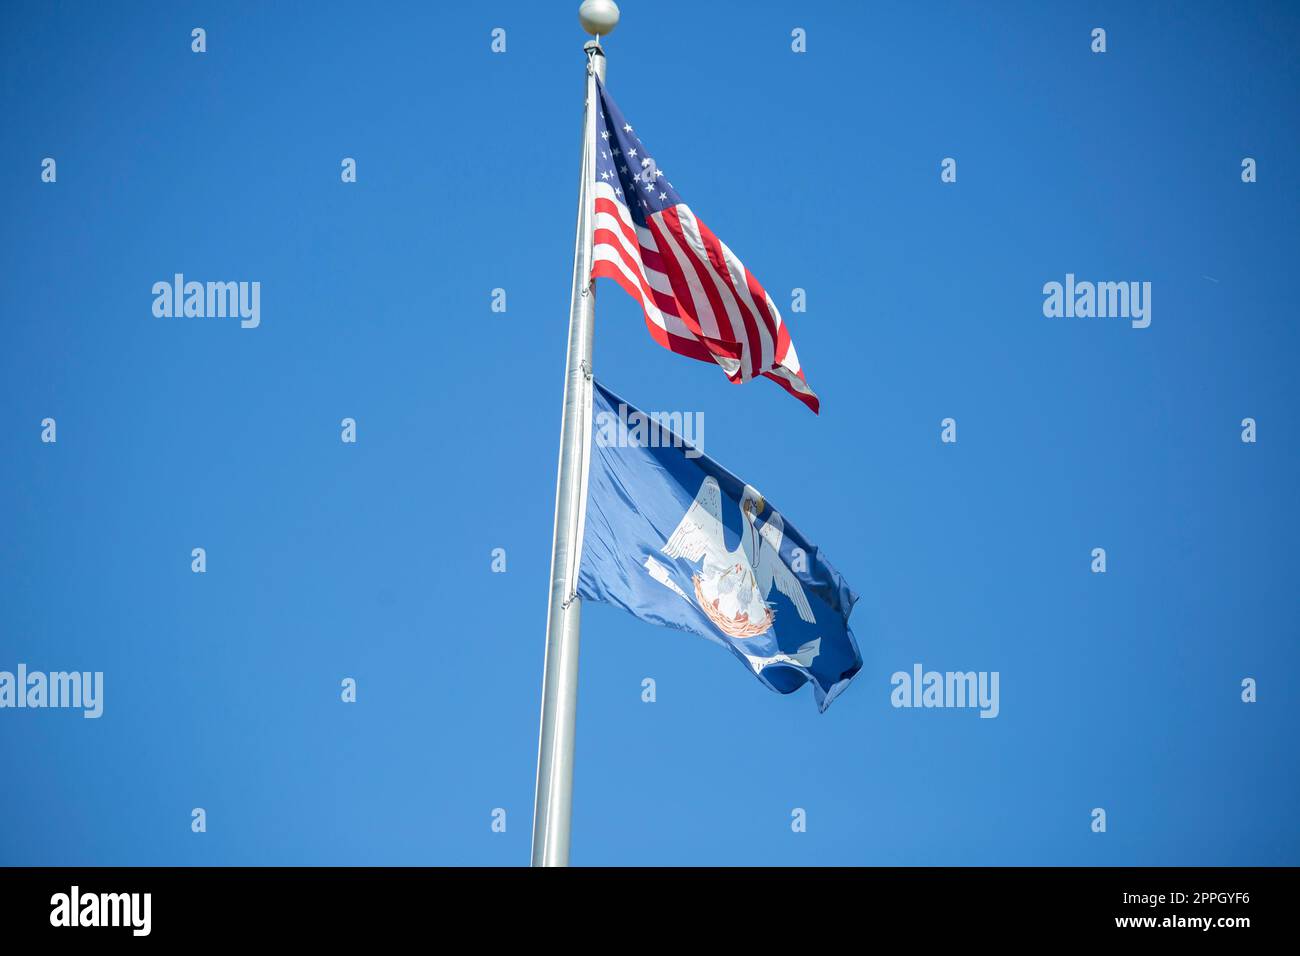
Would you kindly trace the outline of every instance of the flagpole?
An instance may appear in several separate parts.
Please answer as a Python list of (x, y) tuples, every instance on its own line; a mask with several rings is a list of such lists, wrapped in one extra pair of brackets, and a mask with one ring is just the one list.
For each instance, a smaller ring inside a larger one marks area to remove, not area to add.
[[(596, 77), (605, 82), (605, 57), (598, 39), (586, 42), (587, 72), (583, 142), (556, 496), (531, 860), (533, 866), (568, 866), (575, 739), (581, 603), (576, 594), (588, 453), (594, 323), (594, 290), (591, 285), (593, 196), (597, 97)], [(619, 10), (612, 0), (584, 0), (578, 15), (586, 32), (599, 36), (610, 33), (618, 22)]]

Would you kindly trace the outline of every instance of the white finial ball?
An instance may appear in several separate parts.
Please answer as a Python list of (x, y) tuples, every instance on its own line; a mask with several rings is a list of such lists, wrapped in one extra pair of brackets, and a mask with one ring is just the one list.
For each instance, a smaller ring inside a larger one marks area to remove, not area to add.
[(619, 22), (620, 12), (618, 7), (614, 0), (583, 0), (579, 9), (579, 18), (584, 31), (590, 34), (602, 36), (609, 34)]

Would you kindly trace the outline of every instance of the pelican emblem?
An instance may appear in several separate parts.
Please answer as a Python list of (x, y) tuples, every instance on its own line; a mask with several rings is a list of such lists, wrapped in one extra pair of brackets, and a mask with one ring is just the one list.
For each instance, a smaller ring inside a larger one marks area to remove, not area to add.
[[(767, 505), (760, 492), (746, 484), (740, 502), (743, 525), (739, 547), (732, 552), (726, 549), (722, 516), (722, 496), (716, 478), (707, 477), (684, 517), (660, 551), (669, 558), (681, 558), (689, 562), (701, 562), (700, 571), (692, 575), (696, 602), (719, 631), (733, 638), (754, 638), (771, 630), (775, 615), (767, 600), (773, 586), (790, 599), (801, 619), (815, 624), (815, 618), (800, 583), (779, 557), (785, 528), (780, 514), (772, 510), (760, 528), (757, 522)], [(655, 579), (663, 581), (657, 570), (665, 570), (650, 558), (645, 565)]]

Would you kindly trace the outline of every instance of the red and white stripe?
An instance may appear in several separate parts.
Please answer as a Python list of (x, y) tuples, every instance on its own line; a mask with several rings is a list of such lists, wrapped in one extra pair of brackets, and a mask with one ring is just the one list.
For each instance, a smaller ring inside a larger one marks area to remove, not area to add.
[(626, 205), (607, 181), (595, 182), (592, 278), (610, 277), (641, 303), (649, 333), (659, 344), (675, 353), (718, 364), (734, 384), (760, 376), (771, 378), (816, 413), (820, 401), (807, 384), (787, 329), (774, 303), (742, 261), (682, 202), (649, 217), (648, 228), (636, 226)]

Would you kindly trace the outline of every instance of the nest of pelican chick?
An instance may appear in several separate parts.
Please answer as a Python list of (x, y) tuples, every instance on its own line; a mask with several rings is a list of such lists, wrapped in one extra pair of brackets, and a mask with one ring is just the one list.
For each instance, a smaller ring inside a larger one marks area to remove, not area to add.
[(764, 607), (764, 617), (758, 622), (729, 618), (724, 615), (707, 600), (702, 589), (702, 579), (700, 575), (693, 575), (692, 579), (698, 604), (709, 618), (723, 633), (736, 638), (751, 638), (766, 633), (772, 626), (774, 615), (770, 608)]

